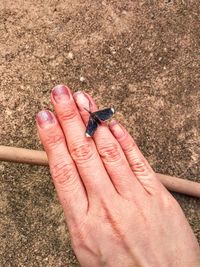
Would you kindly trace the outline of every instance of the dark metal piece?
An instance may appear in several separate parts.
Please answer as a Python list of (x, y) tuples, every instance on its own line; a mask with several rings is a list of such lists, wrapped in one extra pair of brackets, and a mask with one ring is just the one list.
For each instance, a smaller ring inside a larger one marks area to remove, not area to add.
[(105, 109), (94, 112), (92, 112), (86, 109), (89, 113), (90, 115), (88, 123), (86, 129), (86, 136), (89, 137), (93, 136), (99, 124), (100, 126), (101, 122), (107, 120), (112, 117), (112, 116), (114, 113), (114, 109), (112, 108), (107, 108)]

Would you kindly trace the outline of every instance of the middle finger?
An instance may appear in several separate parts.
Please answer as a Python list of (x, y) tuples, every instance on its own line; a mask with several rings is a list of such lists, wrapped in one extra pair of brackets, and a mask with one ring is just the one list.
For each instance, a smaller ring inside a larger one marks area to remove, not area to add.
[(61, 125), (66, 138), (67, 145), (70, 153), (76, 165), (81, 178), (82, 178), (84, 184), (89, 198), (91, 197), (89, 196), (98, 197), (99, 194), (106, 195), (107, 192), (109, 195), (115, 192), (114, 188), (106, 171), (104, 167), (101, 159), (98, 153), (95, 145), (92, 139), (88, 139), (85, 135), (85, 127), (75, 103), (73, 97), (69, 88), (63, 85), (57, 85), (52, 91), (51, 95), (51, 99), (59, 121)]

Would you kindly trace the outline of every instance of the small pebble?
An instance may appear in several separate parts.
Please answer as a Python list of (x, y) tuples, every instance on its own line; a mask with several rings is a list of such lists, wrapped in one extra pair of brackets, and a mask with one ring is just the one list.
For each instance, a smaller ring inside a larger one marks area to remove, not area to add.
[(82, 75), (80, 78), (80, 82), (85, 82), (85, 79)]
[(69, 58), (67, 59), (72, 59), (70, 60), (74, 59), (74, 54), (71, 52), (69, 52), (67, 57)]

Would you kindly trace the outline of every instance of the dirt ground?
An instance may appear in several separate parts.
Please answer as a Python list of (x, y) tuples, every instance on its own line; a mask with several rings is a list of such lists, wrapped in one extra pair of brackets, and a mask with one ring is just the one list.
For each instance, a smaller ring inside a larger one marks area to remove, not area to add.
[[(142, 1), (92, 0), (0, 0), (0, 136), (1, 144), (36, 149), (42, 149), (37, 136), (34, 118), (36, 113), (43, 108), (52, 108), (49, 99), (50, 89), (57, 84), (65, 83), (75, 91), (82, 89), (92, 94), (97, 101), (100, 107), (113, 106), (117, 107), (117, 117), (129, 130), (156, 171), (200, 182), (200, 26), (200, 4), (198, 0), (170, 0), (161, 1), (151, 0)], [(44, 167), (0, 162), (0, 267), (19, 266), (51, 266), (65, 266), (70, 267), (79, 266), (70, 246), (69, 236), (65, 226), (63, 214), (57, 199), (48, 169)], [(196, 235), (200, 242), (200, 205), (197, 199), (176, 194), (175, 196), (181, 205)], [(79, 80), (84, 76), (84, 81)]]

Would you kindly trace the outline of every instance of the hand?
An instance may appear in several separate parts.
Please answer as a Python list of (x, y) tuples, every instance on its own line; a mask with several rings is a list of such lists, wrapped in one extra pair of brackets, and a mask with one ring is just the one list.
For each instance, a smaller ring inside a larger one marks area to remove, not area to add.
[(116, 267), (169, 267), (194, 267), (200, 266), (200, 256), (198, 243), (180, 207), (176, 201), (157, 179), (153, 170), (143, 156), (132, 138), (122, 126), (115, 121), (110, 124), (110, 129), (104, 124), (98, 127), (93, 139), (85, 137), (85, 124), (87, 123), (89, 114), (82, 107), (95, 111), (97, 108), (92, 98), (88, 95), (80, 92), (73, 95), (66, 86), (58, 86), (51, 92), (51, 98), (57, 117), (49, 111), (40, 111), (37, 116), (37, 125), (39, 134), (49, 160), (51, 174), (56, 188), (59, 199), (64, 211), (71, 236), (73, 248), (82, 267), (88, 267), (111, 266)]

